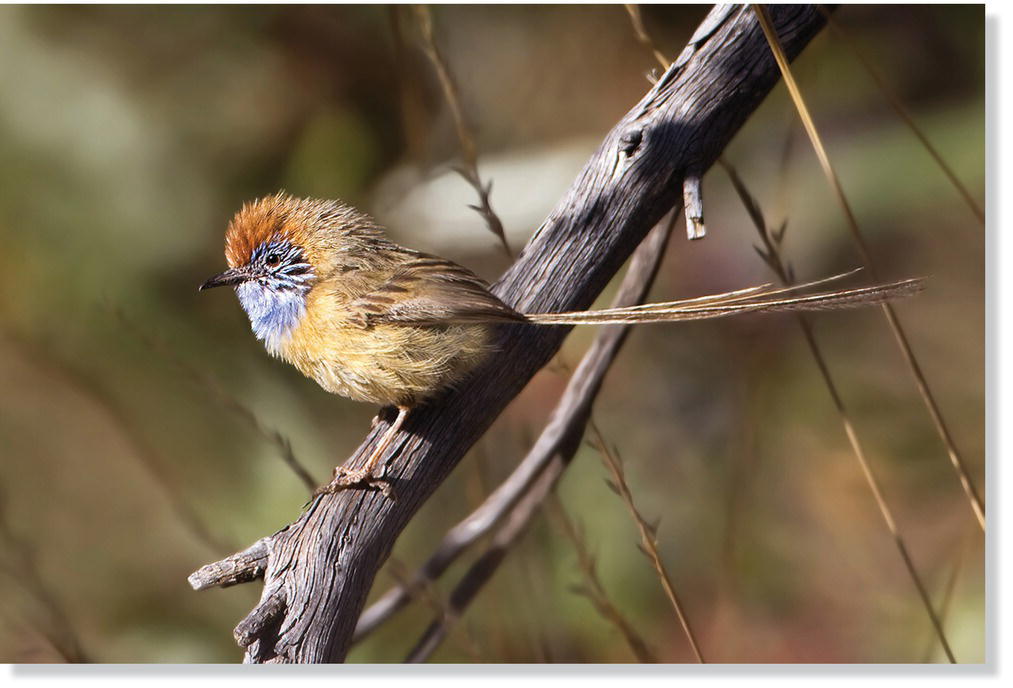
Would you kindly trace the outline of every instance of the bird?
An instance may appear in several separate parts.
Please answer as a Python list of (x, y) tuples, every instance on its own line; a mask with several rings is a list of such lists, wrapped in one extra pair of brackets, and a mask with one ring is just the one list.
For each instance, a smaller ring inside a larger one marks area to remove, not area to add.
[(316, 494), (358, 487), (374, 487), (392, 494), (379, 468), (386, 452), (410, 412), (459, 382), (496, 351), (493, 342), (495, 325), (559, 326), (686, 321), (754, 312), (836, 309), (874, 304), (915, 293), (924, 287), (919, 277), (871, 286), (812, 293), (803, 292), (853, 273), (785, 287), (767, 284), (701, 297), (602, 310), (536, 314), (519, 312), (491, 292), (488, 284), (468, 269), (449, 260), (398, 245), (387, 238), (382, 226), (372, 217), (341, 201), (301, 198), (281, 192), (245, 203), (229, 222), (225, 236), (226, 270), (202, 282), (198, 291), (232, 285), (256, 335), (271, 355), (286, 361), (329, 392), (354, 400), (397, 409), (397, 416), (361, 469), (338, 466), (330, 483), (317, 489)]

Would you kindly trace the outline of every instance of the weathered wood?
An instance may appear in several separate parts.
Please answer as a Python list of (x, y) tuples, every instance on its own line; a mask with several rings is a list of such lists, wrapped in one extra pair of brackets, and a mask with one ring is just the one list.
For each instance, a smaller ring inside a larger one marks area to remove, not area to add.
[[(711, 11), (681, 55), (643, 99), (610, 131), (569, 190), (494, 289), (496, 294), (523, 313), (586, 309), (652, 227), (679, 200), (685, 177), (703, 174), (778, 80), (778, 71), (754, 16), (746, 6), (718, 6)], [(267, 559), (261, 603), (236, 629), (237, 640), (247, 649), (247, 662), (323, 662), (343, 660), (373, 578), (406, 524), (507, 404), (558, 349), (569, 328), (520, 326), (500, 328), (497, 354), (458, 389), (411, 413), (392, 445), (397, 450), (386, 472), (398, 498), (394, 502), (377, 492), (351, 491), (317, 497), (296, 522), (266, 539)], [(813, 6), (771, 6), (769, 10), (788, 56), (794, 58), (824, 25), (823, 15)], [(356, 452), (358, 460), (369, 454), (387, 428), (389, 420), (379, 422)]]
[(212, 587), (226, 587), (255, 580), (262, 577), (266, 568), (271, 538), (267, 537), (259, 540), (245, 550), (203, 567), (189, 576), (188, 581), (194, 590), (202, 590)]

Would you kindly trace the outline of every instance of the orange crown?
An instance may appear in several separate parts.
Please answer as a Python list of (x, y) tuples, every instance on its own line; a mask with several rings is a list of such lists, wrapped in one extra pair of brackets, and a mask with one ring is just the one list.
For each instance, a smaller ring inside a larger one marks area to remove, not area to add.
[(379, 227), (372, 218), (338, 201), (296, 198), (284, 192), (279, 193), (246, 203), (231, 220), (226, 233), (225, 254), (229, 266), (235, 268), (248, 263), (254, 250), (263, 243), (273, 241), (286, 241), (303, 249), (311, 263), (320, 268), (332, 262), (333, 252), (342, 250), (343, 238), (352, 233), (381, 241)]

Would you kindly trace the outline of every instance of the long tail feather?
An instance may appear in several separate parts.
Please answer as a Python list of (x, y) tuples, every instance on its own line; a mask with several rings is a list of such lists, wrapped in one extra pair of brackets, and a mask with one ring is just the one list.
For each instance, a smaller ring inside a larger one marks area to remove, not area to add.
[(776, 295), (800, 291), (844, 279), (860, 272), (863, 268), (859, 267), (850, 271), (808, 282), (780, 287), (775, 287), (772, 283), (767, 283), (757, 286), (722, 293), (667, 302), (652, 303), (613, 309), (605, 309), (593, 312), (600, 313), (618, 311), (632, 311), (655, 310), (662, 308), (728, 304), (751, 298), (768, 297)]
[(697, 298), (594, 311), (582, 311), (541, 314), (526, 314), (526, 318), (533, 323), (543, 325), (616, 324), (686, 321), (722, 317), (736, 314), (791, 311), (813, 311), (852, 308), (882, 303), (915, 294), (924, 288), (924, 278), (907, 279), (884, 284), (796, 296), (782, 297), (786, 294), (806, 289), (848, 276), (854, 273), (844, 273), (833, 277), (783, 288), (774, 288), (768, 285)]

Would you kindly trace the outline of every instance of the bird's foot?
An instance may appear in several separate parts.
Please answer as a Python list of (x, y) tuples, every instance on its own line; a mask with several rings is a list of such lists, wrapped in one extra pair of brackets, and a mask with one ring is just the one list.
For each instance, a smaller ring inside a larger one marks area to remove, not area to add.
[(340, 466), (335, 469), (335, 475), (329, 484), (317, 488), (314, 492), (314, 496), (322, 494), (331, 494), (350, 489), (373, 489), (380, 490), (384, 496), (394, 500), (394, 495), (392, 486), (384, 477), (382, 473), (378, 474), (364, 468), (355, 470)]

